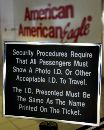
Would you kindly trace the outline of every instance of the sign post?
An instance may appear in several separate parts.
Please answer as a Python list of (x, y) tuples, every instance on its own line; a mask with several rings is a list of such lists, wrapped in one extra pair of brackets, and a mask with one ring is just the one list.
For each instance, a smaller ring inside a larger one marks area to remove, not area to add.
[(41, 122), (39, 126), (40, 130), (58, 130), (58, 126), (57, 123), (53, 122), (49, 122), (45, 121), (43, 122)]
[(101, 80), (102, 58), (102, 53), (101, 44), (85, 43), (73, 43), (61, 44), (39, 43), (19, 42), (6, 42), (5, 45), (4, 68), (4, 111), (4, 116), (12, 116), (30, 118), (37, 118), (46, 120), (72, 123), (81, 124), (92, 125), (96, 126), (99, 125), (100, 115), (100, 107), (101, 85)]

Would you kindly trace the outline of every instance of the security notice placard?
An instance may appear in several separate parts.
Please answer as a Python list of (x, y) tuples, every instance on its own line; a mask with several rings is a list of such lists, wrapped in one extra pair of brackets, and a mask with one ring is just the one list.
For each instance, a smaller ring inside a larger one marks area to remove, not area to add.
[(92, 125), (98, 125), (100, 118), (100, 106), (101, 84), (101, 80), (102, 58), (102, 53), (101, 44), (85, 43), (69, 43), (65, 44), (57, 43), (48, 43), (10, 42), (5, 42), (4, 61), (4, 66), (3, 70), (4, 76), (3, 75), (4, 85), (4, 98), (3, 96), (4, 105), (3, 112), (5, 116), (28, 117), (41, 118), (39, 119), (51, 120), (83, 124)]

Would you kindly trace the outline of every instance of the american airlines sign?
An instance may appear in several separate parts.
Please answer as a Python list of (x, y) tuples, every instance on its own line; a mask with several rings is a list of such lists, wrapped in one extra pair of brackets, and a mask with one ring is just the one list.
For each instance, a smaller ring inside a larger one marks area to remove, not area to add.
[[(68, 1), (58, 2), (52, 2), (53, 0), (51, 2), (47, 1), (40, 1), (41, 5), (41, 6), (33, 0), (32, 0), (29, 6), (26, 2), (24, 3), (23, 8), (23, 12), (19, 13), (20, 14), (16, 13), (19, 20), (15, 22), (18, 27), (17, 34), (18, 37), (25, 37), (32, 38), (33, 40), (37, 38), (40, 39), (47, 39), (51, 41), (65, 42), (88, 42), (88, 41), (92, 42), (94, 41), (101, 42), (101, 7), (100, 2), (102, 1), (93, 0), (95, 6), (93, 6), (92, 2), (86, 1), (82, 2), (82, 0), (77, 1), (79, 2), (73, 1), (74, 2), (67, 0)], [(81, 6), (86, 7), (87, 5), (87, 11), (85, 8), (81, 9), (83, 7)], [(20, 16), (22, 19), (21, 21), (19, 18)], [(36, 4), (31, 4), (34, 3)], [(96, 14), (94, 13), (97, 12)], [(43, 3), (43, 7), (42, 5)]]

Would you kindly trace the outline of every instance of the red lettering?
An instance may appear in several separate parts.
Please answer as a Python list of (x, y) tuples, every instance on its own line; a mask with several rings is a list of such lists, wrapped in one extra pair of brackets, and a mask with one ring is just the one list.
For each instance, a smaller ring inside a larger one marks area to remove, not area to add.
[(33, 26), (33, 28), (31, 28), (31, 36), (34, 37), (36, 36), (36, 30)]
[(39, 9), (29, 10), (28, 6), (27, 8), (26, 6), (25, 12), (24, 21), (36, 20), (51, 19), (58, 19), (69, 18), (73, 18), (74, 16), (74, 7), (71, 5), (67, 5), (63, 6), (63, 5), (58, 7), (54, 6), (55, 7), (51, 7), (51, 4), (48, 4), (48, 7), (43, 9)]
[(88, 34), (90, 30), (89, 31), (90, 27), (90, 23), (88, 22), (91, 22), (92, 18), (91, 20), (88, 19), (89, 15), (88, 17), (84, 17), (81, 24), (78, 28), (69, 30), (67, 29), (70, 27), (70, 23), (67, 23), (67, 24), (64, 29), (63, 36), (61, 40), (63, 43), (63, 41), (66, 37), (67, 40), (69, 40), (73, 39), (73, 42), (78, 42), (79, 37), (81, 37), (87, 35), (88, 35)]
[(48, 36), (47, 32), (48, 28), (46, 27), (47, 26), (43, 27), (41, 34), (42, 37), (47, 38)]
[[(66, 5), (65, 10), (67, 11), (64, 11), (69, 13), (66, 13), (66, 18), (70, 17), (71, 18), (75, 17), (74, 16), (74, 9), (73, 5)], [(70, 12), (71, 12), (71, 13), (70, 14)]]
[(38, 20), (39, 19), (41, 20), (46, 19), (46, 13), (44, 9), (40, 9), (38, 16)]
[(20, 36), (22, 36), (20, 35), (25, 36), (24, 30), (22, 26), (22, 24), (20, 24), (19, 27), (19, 31), (18, 35)]
[(50, 39), (51, 38), (55, 38), (55, 30), (53, 26), (52, 26), (48, 29), (50, 29), (49, 34)]
[(38, 37), (50, 38), (54, 38), (61, 39), (61, 42), (65, 42), (66, 40), (70, 41), (69, 40), (72, 42), (78, 42), (79, 38), (84, 36), (88, 35), (90, 31), (90, 27), (92, 19), (92, 17), (90, 16), (86, 17), (83, 18), (81, 23), (79, 27), (73, 29), (72, 27), (71, 29), (71, 23), (69, 22), (66, 24), (64, 28), (63, 28), (60, 26), (43, 26), (43, 24), (41, 23), (37, 26), (36, 27), (32, 26), (31, 27), (29, 26), (23, 26), (21, 23), (19, 26), (19, 36), (23, 36)]
[(61, 6), (58, 8), (59, 12), (57, 15), (58, 18), (61, 19), (66, 17), (66, 14), (64, 6)]
[(29, 10), (29, 8), (26, 8), (25, 10), (25, 14), (24, 21), (30, 20), (28, 21), (32, 20), (31, 13)]

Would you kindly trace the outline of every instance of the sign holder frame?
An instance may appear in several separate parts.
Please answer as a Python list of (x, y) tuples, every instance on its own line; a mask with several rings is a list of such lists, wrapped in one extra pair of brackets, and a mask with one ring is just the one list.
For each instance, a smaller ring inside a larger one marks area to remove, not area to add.
[(98, 70), (98, 92), (97, 107), (97, 124), (91, 123), (82, 122), (74, 121), (61, 120), (55, 119), (40, 118), (34, 117), (19, 116), (9, 115), (5, 115), (5, 92), (6, 76), (6, 58), (5, 51), (7, 50), (4, 50), (3, 66), (3, 115), (6, 117), (21, 118), (41, 120), (48, 121), (48, 122), (51, 121), (66, 123), (79, 124), (86, 125), (95, 126), (99, 126), (100, 120), (100, 108), (101, 92), (101, 88), (102, 72), (102, 44), (98, 43), (97, 44), (95, 43), (63, 43), (65, 44), (61, 43), (44, 43), (40, 42), (42, 43), (38, 42), (26, 42), (18, 41), (20, 42), (15, 41), (9, 42), (11, 41), (6, 41), (5, 44), (15, 44), (30, 45), (45, 45), (43, 46), (48, 45), (61, 45), (65, 46), (63, 45), (67, 46), (65, 45), (70, 46), (99, 46), (99, 55)]

